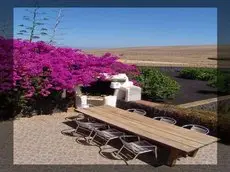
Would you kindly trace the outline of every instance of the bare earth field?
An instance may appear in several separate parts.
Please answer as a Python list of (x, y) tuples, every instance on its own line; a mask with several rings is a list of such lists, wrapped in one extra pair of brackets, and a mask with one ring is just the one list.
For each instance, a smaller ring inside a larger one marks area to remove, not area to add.
[[(123, 48), (105, 49), (101, 49), (85, 50), (86, 52), (98, 55), (102, 55), (106, 52), (109, 52), (113, 54), (121, 56), (121, 61), (138, 65), (143, 66), (168, 66), (191, 67), (217, 67), (217, 46), (215, 45), (209, 45), (205, 46), (203, 45), (201, 46), (163, 46), (143, 47)], [(224, 60), (223, 67), (229, 67), (229, 61)], [(218, 65), (220, 65), (219, 61)]]

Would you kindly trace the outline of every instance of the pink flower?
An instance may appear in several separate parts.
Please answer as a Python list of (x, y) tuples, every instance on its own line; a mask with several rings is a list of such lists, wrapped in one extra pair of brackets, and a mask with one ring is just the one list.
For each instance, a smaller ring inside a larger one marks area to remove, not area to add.
[(139, 71), (137, 70), (136, 66), (124, 64), (118, 61), (118, 57), (110, 53), (106, 53), (101, 56), (97, 56), (90, 54), (88, 54), (78, 49), (56, 47), (45, 43), (45, 42), (30, 42), (23, 40), (9, 40), (1, 38), (0, 39), (0, 92), (6, 92), (13, 89), (22, 90), (25, 92), (25, 97), (32, 97), (35, 93), (44, 96), (48, 96), (52, 90), (61, 90), (65, 89), (71, 93), (76, 85), (89, 85), (99, 79), (105, 79), (102, 73), (114, 74), (121, 73), (125, 73), (133, 75), (137, 75)]

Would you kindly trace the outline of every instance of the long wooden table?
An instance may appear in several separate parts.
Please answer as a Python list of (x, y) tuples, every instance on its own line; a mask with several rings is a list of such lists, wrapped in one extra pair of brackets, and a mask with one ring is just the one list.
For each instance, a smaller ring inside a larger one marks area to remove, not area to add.
[(139, 114), (116, 108), (109, 106), (106, 105), (102, 106), (91, 107), (86, 109), (81, 108), (76, 110), (89, 116), (97, 119), (109, 124), (110, 125), (115, 126), (122, 129), (132, 133), (140, 136), (146, 139), (151, 140), (165, 147), (169, 148), (170, 152), (168, 159), (168, 165), (172, 166), (176, 164), (176, 159), (180, 156), (186, 156), (184, 155), (195, 156), (198, 149), (212, 143), (218, 141), (218, 139), (214, 137), (193, 131), (174, 125), (170, 124), (160, 121), (154, 120), (148, 117), (140, 115)]

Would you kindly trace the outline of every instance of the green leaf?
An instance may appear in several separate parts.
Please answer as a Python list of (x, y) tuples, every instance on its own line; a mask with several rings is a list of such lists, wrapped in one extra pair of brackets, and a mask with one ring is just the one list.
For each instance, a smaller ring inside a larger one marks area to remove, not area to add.
[(143, 93), (153, 99), (160, 99), (173, 98), (177, 92), (180, 88), (179, 84), (168, 76), (160, 71), (154, 68), (143, 68), (141, 71), (141, 75), (137, 77), (137, 82), (138, 80), (141, 84), (143, 89)]

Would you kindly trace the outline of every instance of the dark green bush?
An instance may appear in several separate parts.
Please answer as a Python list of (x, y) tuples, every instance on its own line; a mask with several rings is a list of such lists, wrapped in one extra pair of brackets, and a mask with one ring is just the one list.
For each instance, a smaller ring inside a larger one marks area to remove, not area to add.
[(208, 68), (186, 68), (182, 70), (181, 70), (179, 74), (179, 75), (181, 78), (198, 80), (207, 81), (208, 81), (208, 85), (212, 87), (217, 88), (218, 92), (226, 93), (230, 93), (230, 75), (228, 70), (223, 71), (223, 70), (212, 69)]
[(230, 93), (230, 74), (219, 73), (211, 80), (210, 80), (208, 84), (209, 86), (217, 88), (218, 91), (221, 92), (226, 93)]
[(67, 91), (67, 95), (66, 98), (61, 98), (61, 91), (52, 91), (50, 95), (46, 97), (39, 96), (35, 96), (29, 99), (25, 98), (20, 91), (11, 91), (13, 92), (9, 92), (0, 94), (0, 120), (4, 120), (13, 119), (18, 116), (28, 116), (44, 114), (50, 114), (54, 113), (58, 111), (67, 111), (67, 108), (74, 105), (74, 94), (72, 93), (68, 93)]
[(179, 75), (181, 78), (190, 79), (199, 80), (208, 81), (214, 79), (214, 76), (215, 78), (217, 74), (217, 70), (216, 69), (204, 68), (186, 68), (182, 70), (181, 70), (179, 74)]
[(140, 83), (143, 90), (143, 94), (148, 96), (149, 97), (156, 100), (157, 99), (165, 99), (174, 98), (178, 90), (180, 89), (180, 85), (175, 81), (160, 71), (154, 68), (142, 68), (141, 71), (141, 75), (136, 78), (139, 83)]
[(6, 93), (0, 93), (0, 120), (12, 119), (13, 118), (19, 113), (20, 113), (21, 109), (26, 106), (27, 100), (21, 95), (24, 94), (20, 91), (15, 91), (13, 90)]

